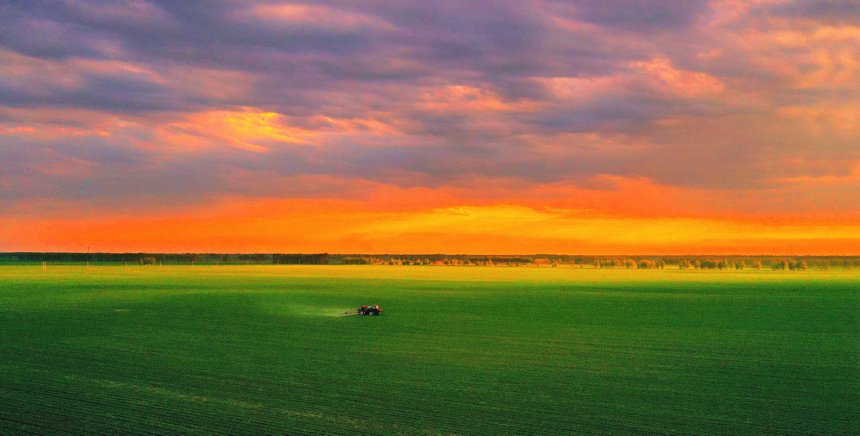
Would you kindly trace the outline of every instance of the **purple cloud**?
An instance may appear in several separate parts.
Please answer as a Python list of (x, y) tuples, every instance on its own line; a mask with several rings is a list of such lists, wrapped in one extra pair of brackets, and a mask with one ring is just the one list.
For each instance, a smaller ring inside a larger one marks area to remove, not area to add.
[[(308, 3), (140, 1), (6, 2), (0, 8), (0, 166), (8, 183), (0, 194), (2, 201), (32, 197), (108, 199), (132, 203), (146, 196), (204, 199), (221, 195), (299, 195), (276, 182), (285, 178), (322, 176), (410, 186), (437, 186), (478, 179), (517, 179), (526, 184), (575, 182), (603, 175), (649, 179), (672, 186), (732, 189), (773, 186), (785, 177), (846, 175), (859, 156), (844, 123), (856, 115), (857, 42), (835, 32), (813, 35), (816, 20), (857, 30), (852, 2), (793, 2), (747, 11), (708, 1), (521, 1), (473, 2), (328, 1)], [(225, 126), (233, 114), (267, 114), (250, 126)], [(235, 176), (240, 172), (274, 180), (271, 184)], [(57, 113), (84, 114), (67, 125)], [(820, 158), (814, 165), (792, 162)], [(802, 42), (815, 35), (815, 45)]]

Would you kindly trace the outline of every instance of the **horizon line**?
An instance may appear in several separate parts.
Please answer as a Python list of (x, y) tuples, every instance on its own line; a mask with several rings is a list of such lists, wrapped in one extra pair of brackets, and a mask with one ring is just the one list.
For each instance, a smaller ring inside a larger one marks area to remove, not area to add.
[(518, 253), (514, 254), (470, 253), (350, 253), (324, 252), (179, 252), (168, 251), (160, 252), (134, 251), (121, 252), (117, 251), (89, 251), (85, 252), (71, 251), (0, 251), (0, 255), (33, 254), (96, 255), (100, 254), (119, 255), (295, 255), (310, 256), (317, 255), (340, 256), (478, 256), (489, 257), (493, 256), (508, 257), (535, 257), (539, 256), (578, 257), (782, 257), (786, 256), (799, 257), (831, 257), (835, 258), (860, 257), (860, 254), (805, 254), (791, 253), (747, 254), (742, 253), (724, 254), (703, 253), (699, 254), (649, 254), (645, 253), (633, 254), (573, 254), (551, 253)]

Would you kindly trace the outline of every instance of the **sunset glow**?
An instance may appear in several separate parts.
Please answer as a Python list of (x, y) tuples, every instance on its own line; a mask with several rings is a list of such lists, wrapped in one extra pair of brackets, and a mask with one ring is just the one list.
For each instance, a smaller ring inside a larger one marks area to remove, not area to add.
[(673, 254), (860, 254), (860, 7), (853, 1), (779, 0), (428, 2), (218, 2), (204, 5), (188, 2), (78, 0), (54, 3), (6, 2), (0, 10), (0, 251), (219, 252)]

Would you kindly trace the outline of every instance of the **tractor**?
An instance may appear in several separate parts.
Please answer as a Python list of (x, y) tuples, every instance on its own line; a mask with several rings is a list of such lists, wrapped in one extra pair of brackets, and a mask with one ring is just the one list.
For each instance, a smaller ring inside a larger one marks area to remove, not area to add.
[(359, 307), (357, 313), (360, 315), (372, 316), (376, 316), (381, 314), (382, 310), (378, 305), (363, 305)]

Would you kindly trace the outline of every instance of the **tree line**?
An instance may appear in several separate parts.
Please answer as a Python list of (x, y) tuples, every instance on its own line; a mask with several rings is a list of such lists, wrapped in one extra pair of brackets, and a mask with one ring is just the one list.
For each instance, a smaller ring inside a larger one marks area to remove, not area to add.
[(569, 266), (582, 268), (619, 269), (662, 269), (741, 270), (745, 269), (804, 270), (848, 269), (860, 267), (860, 256), (796, 256), (792, 257), (774, 256), (608, 256), (560, 255), (545, 254), (527, 255), (414, 254), (339, 254), (317, 253), (75, 253), (40, 252), (0, 252), (0, 263), (39, 263), (43, 262), (60, 263), (119, 263), (149, 265), (193, 265), (197, 264), (222, 265), (241, 264), (310, 265), (381, 265), (404, 266), (520, 266), (543, 267)]

